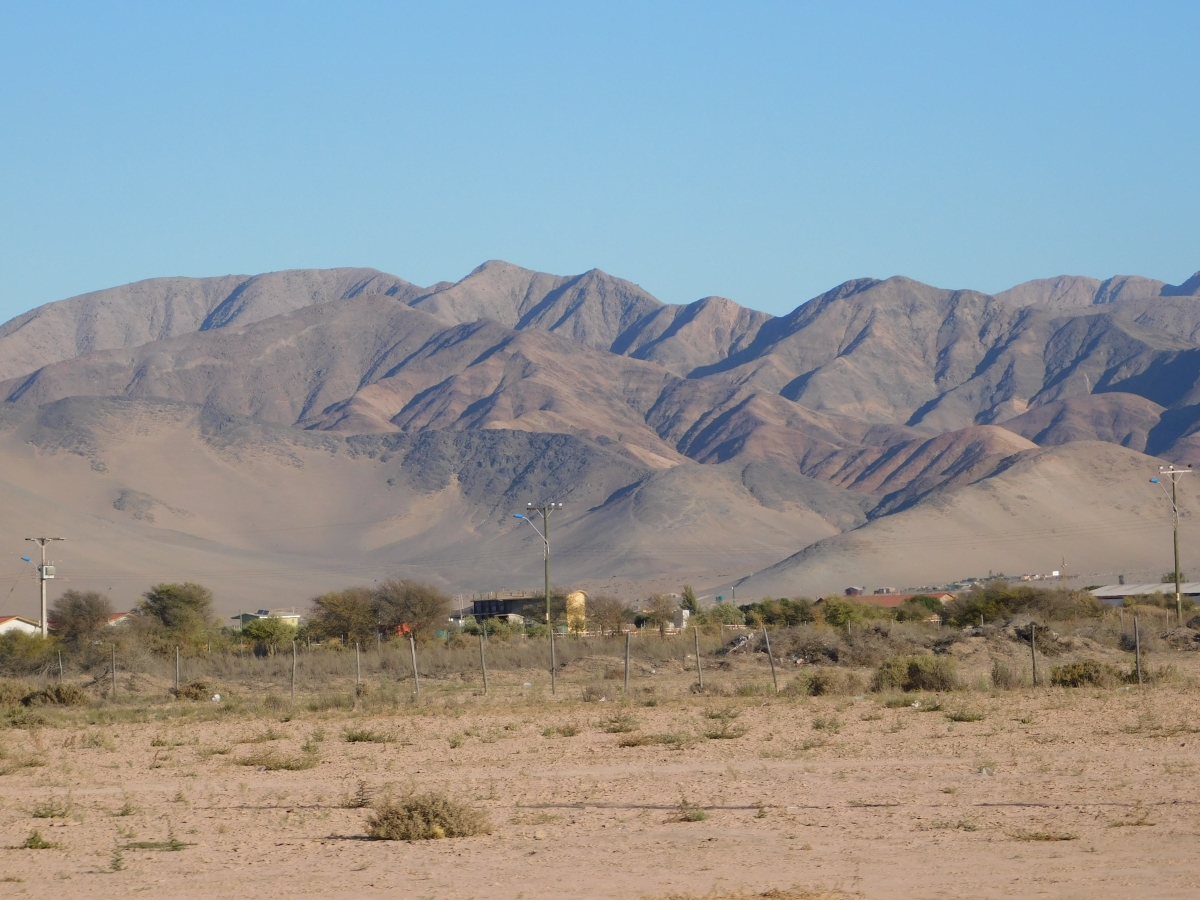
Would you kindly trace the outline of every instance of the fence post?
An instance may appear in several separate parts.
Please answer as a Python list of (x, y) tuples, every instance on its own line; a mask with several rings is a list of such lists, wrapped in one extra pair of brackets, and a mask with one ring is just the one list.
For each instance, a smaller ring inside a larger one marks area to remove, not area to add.
[(778, 686), (775, 666), (770, 646), (768, 633), (764, 621), (762, 628), (768, 657), (770, 664), (771, 671), (774, 689), (778, 694)]
[(59, 677), (60, 685), (63, 681), (63, 668), (61, 648), (58, 651)]
[(415, 636), (410, 631), (410, 648), (412, 659), (414, 678), (414, 682), (416, 698), (419, 700), (420, 696), (420, 691), (418, 667), (415, 646)]
[(291, 671), (291, 683), (290, 687), (291, 693), (291, 699), (293, 703), (295, 699), (296, 668), (297, 670), (297, 647), (296, 640), (293, 638), (292, 643), (293, 657)]
[(1142, 674), (1140, 644), (1140, 638), (1139, 619), (1137, 613), (1134, 616), (1135, 647), (1136, 670), (1139, 687), (1143, 684)]
[(1031, 621), (1030, 626), (1030, 639), (1032, 666), (1032, 670), (1033, 686), (1036, 687), (1038, 683), (1037, 670), (1037, 663), (1035, 639), (1036, 635), (1036, 623)]
[(698, 629), (693, 625), (693, 631), (695, 642), (695, 646), (696, 664), (698, 680), (698, 688), (702, 691), (704, 687), (701, 663), (699, 637)]
[(360, 642), (355, 642), (356, 658), (356, 694), (361, 685), (361, 670), (360, 647)]
[(117, 693), (116, 668), (115, 643), (111, 645), (112, 654), (111, 671), (112, 695), (115, 701)]
[(176, 651), (175, 693), (177, 699), (179, 698), (181, 683), (181, 676), (180, 648), (177, 644)]
[(631, 633), (626, 631), (625, 636), (624, 678), (624, 694), (627, 698), (629, 693), (630, 669), (630, 653)]
[(486, 665), (485, 650), (485, 642), (482, 630), (479, 635), (480, 658), (483, 681), (484, 694), (488, 695), (488, 677)]
[(553, 623), (550, 623), (550, 639), (551, 661), (550, 669), (552, 689), (552, 695), (556, 695), (556, 659), (555, 632)]

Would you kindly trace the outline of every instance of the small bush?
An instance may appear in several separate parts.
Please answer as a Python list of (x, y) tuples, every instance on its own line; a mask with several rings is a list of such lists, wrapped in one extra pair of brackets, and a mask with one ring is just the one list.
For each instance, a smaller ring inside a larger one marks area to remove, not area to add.
[(587, 685), (582, 688), (581, 697), (584, 702), (597, 702), (602, 699), (606, 699), (606, 693), (603, 687), (599, 685)]
[(635, 731), (639, 726), (637, 721), (634, 717), (627, 715), (617, 715), (608, 719), (601, 723), (601, 729), (608, 733), (627, 733)]
[(970, 710), (963, 708), (947, 713), (947, 717), (950, 721), (959, 722), (973, 722), (982, 721), (985, 717), (983, 713), (975, 710)]
[(362, 742), (379, 743), (388, 743), (388, 737), (380, 732), (373, 729), (362, 727), (354, 727), (346, 729), (343, 733), (343, 738), (345, 742), (354, 743)]
[(1051, 683), (1056, 686), (1071, 687), (1093, 686), (1105, 688), (1115, 687), (1124, 680), (1123, 674), (1115, 667), (1090, 658), (1076, 662), (1053, 667), (1051, 674)]
[(815, 667), (796, 677), (781, 693), (792, 696), (822, 696), (852, 694), (862, 689), (862, 682), (857, 674), (826, 667)]
[(253, 753), (237, 760), (238, 765), (258, 767), (268, 771), (284, 770), (289, 771), (304, 770), (314, 767), (319, 761), (318, 755), (313, 752), (302, 752), (298, 754), (288, 754), (282, 753), (272, 748), (267, 748)]
[(991, 680), (994, 688), (1000, 690), (1011, 690), (1021, 687), (1023, 679), (1021, 673), (1016, 669), (999, 660), (995, 660), (992, 665)]
[(949, 657), (922, 654), (911, 656), (893, 657), (878, 668), (872, 682), (872, 691), (894, 690), (911, 691), (950, 691), (959, 688), (954, 660)]
[(213, 683), (206, 679), (198, 678), (181, 685), (177, 694), (177, 698), (192, 701), (209, 700), (215, 692)]
[(732, 739), (740, 738), (746, 734), (748, 730), (745, 726), (734, 725), (729, 719), (722, 719), (717, 726), (705, 732), (706, 737), (713, 740)]
[(4, 720), (8, 726), (20, 729), (33, 729), (47, 725), (46, 717), (23, 706), (19, 706), (8, 711), (5, 716)]
[(430, 793), (411, 797), (399, 802), (385, 802), (377, 806), (367, 821), (367, 834), (375, 840), (404, 840), (408, 841), (462, 837), (492, 833), (486, 812), (466, 806), (441, 795)]
[(41, 836), (40, 832), (36, 830), (32, 830), (21, 845), (21, 849), (32, 849), (36, 850), (45, 849), (53, 849), (59, 847), (56, 843), (47, 841)]
[(36, 804), (30, 812), (31, 817), (48, 819), (61, 818), (67, 818), (71, 813), (73, 806), (69, 797), (65, 799), (52, 796), (50, 799)]
[(26, 682), (14, 679), (0, 678), (0, 706), (15, 706), (21, 703), (23, 699), (35, 691), (34, 686)]
[(91, 698), (85, 690), (77, 685), (64, 683), (49, 685), (24, 697), (22, 703), (27, 706), (80, 706), (88, 704)]

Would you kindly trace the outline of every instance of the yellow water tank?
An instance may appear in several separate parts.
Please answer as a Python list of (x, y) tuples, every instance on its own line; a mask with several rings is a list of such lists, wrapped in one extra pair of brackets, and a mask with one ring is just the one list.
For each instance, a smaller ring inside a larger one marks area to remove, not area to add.
[(566, 601), (566, 613), (568, 628), (571, 632), (582, 632), (586, 630), (586, 592), (576, 590), (567, 594)]

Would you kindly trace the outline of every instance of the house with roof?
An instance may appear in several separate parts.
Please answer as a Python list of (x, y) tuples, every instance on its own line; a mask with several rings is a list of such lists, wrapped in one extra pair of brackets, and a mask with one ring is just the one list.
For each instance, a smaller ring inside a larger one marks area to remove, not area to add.
[(30, 634), (40, 634), (41, 630), (39, 622), (17, 615), (12, 615), (8, 616), (0, 616), (0, 635), (14, 631), (18, 631)]

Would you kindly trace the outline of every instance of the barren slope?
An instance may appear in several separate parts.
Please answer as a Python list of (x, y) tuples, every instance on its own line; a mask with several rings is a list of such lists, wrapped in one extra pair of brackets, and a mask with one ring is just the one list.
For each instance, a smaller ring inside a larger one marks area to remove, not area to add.
[[(1157, 471), (1157, 461), (1131, 450), (1100, 442), (1077, 442), (1024, 455), (1011, 465), (969, 485), (943, 488), (911, 507), (810, 547), (738, 585), (748, 595), (815, 595), (853, 585), (879, 586), (942, 583), (971, 575), (986, 576), (988, 572), (1045, 573), (1060, 567), (1065, 554), (1069, 573), (1083, 574), (1094, 583), (1137, 571), (1143, 576), (1171, 568), (1170, 509), (1157, 486), (1147, 483)], [(1191, 542), (1191, 516), (1184, 516), (1184, 539)]]

